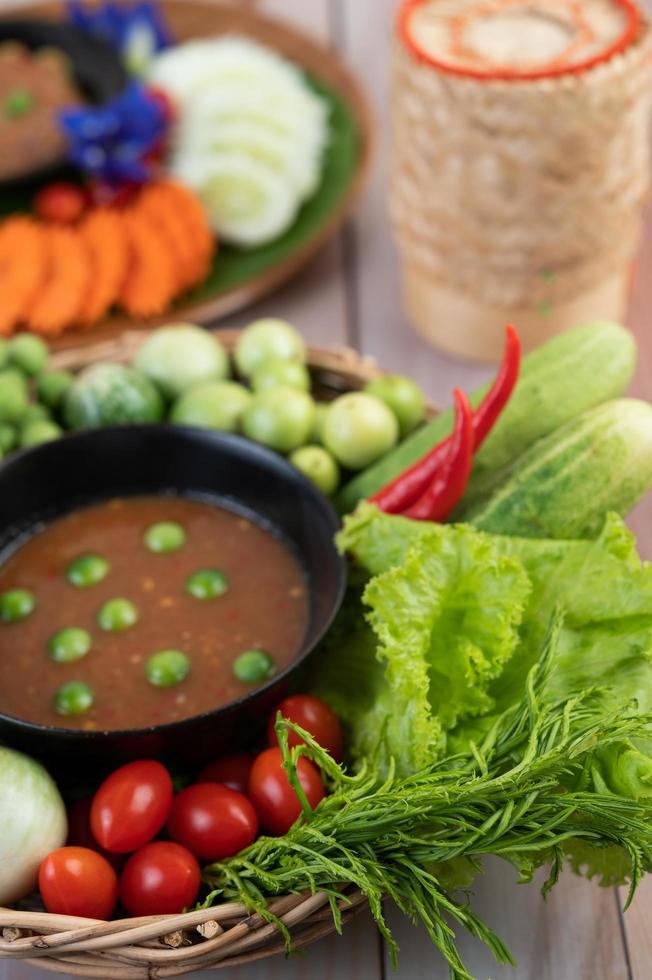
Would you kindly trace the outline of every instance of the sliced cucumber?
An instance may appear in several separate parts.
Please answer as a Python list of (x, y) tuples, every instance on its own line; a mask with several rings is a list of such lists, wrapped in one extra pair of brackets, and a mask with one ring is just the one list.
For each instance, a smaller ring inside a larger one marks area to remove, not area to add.
[(162, 87), (181, 105), (190, 98), (197, 87), (201, 86), (210, 68), (212, 58), (211, 53), (213, 42), (205, 41), (192, 41), (166, 49), (155, 59), (149, 74), (149, 80), (153, 85)]
[(149, 80), (169, 93), (180, 109), (173, 137), (172, 172), (200, 195), (211, 216), (212, 225), (221, 239), (247, 248), (262, 244), (282, 234), (295, 218), (300, 204), (315, 192), (321, 177), (323, 152), (330, 136), (327, 103), (309, 87), (302, 70), (276, 53), (244, 37), (226, 37), (215, 40), (190, 42), (164, 52), (154, 61)]
[[(274, 50), (243, 36), (228, 36), (218, 40), (206, 41), (199, 53), (200, 57), (210, 60), (210, 73), (215, 78), (243, 79), (262, 80), (263, 76), (274, 76), (288, 84), (306, 84), (303, 73), (296, 64), (284, 58)], [(199, 52), (195, 51), (188, 56), (194, 60)]]
[(193, 132), (199, 124), (213, 127), (241, 121), (245, 118), (265, 129), (269, 129), (296, 140), (297, 144), (321, 153), (328, 137), (328, 124), (327, 111), (321, 100), (314, 99), (309, 92), (277, 93), (272, 87), (240, 82), (235, 82), (229, 85), (212, 87), (199, 93), (183, 111), (177, 130), (177, 140), (183, 140), (188, 132)]
[(274, 51), (244, 37), (226, 37), (221, 39), (190, 42), (163, 52), (153, 65), (150, 78), (153, 83), (164, 87), (174, 94), (177, 99), (187, 102), (212, 84), (241, 82), (299, 91), (307, 88), (303, 72)]
[(268, 166), (242, 153), (230, 152), (203, 159), (188, 159), (181, 168), (174, 170), (175, 175), (194, 189), (200, 196), (208, 212), (211, 224), (220, 239), (244, 247), (251, 247), (266, 243), (282, 234), (295, 218), (299, 205), (298, 196), (288, 181)]
[(222, 125), (214, 127), (198, 126), (192, 134), (189, 130), (177, 158), (180, 171), (185, 169), (184, 159), (199, 160), (211, 160), (214, 156), (234, 152), (242, 153), (264, 164), (288, 180), (303, 200), (315, 192), (319, 181), (321, 169), (321, 155), (314, 152), (306, 152), (303, 147), (297, 147), (295, 140), (268, 127), (264, 127), (246, 117), (239, 121), (229, 121)]

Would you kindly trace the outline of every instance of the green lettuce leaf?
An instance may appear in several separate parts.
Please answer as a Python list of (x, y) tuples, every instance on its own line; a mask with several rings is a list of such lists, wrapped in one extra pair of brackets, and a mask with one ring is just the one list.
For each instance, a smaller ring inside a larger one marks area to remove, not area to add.
[(551, 616), (557, 607), (563, 607), (565, 617), (556, 664), (550, 679), (550, 696), (562, 699), (594, 686), (605, 690), (605, 705), (624, 705), (634, 701), (640, 713), (652, 709), (652, 566), (639, 560), (634, 537), (618, 516), (610, 515), (599, 538), (592, 542), (533, 542), (515, 538), (500, 538), (506, 553), (520, 557), (533, 585), (532, 596), (522, 627), (522, 643), (518, 651), (492, 689), (498, 708), (508, 707), (522, 694), (529, 669), (535, 663)]
[(566, 843), (564, 850), (566, 859), (573, 872), (590, 880), (595, 879), (603, 887), (627, 884), (631, 876), (631, 858), (623, 848), (617, 845), (602, 847), (593, 846), (585, 840), (575, 838)]
[(638, 800), (645, 799), (652, 799), (652, 740), (635, 739), (598, 748), (596, 752), (591, 769), (593, 788), (602, 793), (609, 793)]
[[(378, 760), (385, 769), (393, 757), (400, 772), (415, 772), (432, 762), (450, 766), (474, 755), (526, 695), (531, 670), (547, 648), (546, 670), (538, 691), (539, 711), (548, 703), (554, 713), (581, 700), (600, 734), (618, 719), (634, 718), (636, 737), (601, 739), (599, 733), (577, 767), (570, 759), (558, 791), (644, 801), (652, 800), (652, 740), (645, 715), (652, 711), (652, 567), (640, 561), (633, 537), (618, 517), (610, 516), (596, 541), (544, 541), (485, 535), (465, 526), (433, 525), (384, 514), (364, 503), (346, 521), (338, 542), (353, 560), (355, 579), (367, 583), (361, 604), (352, 604), (340, 635), (321, 664), (323, 681), (330, 676), (332, 695), (349, 722), (357, 761)], [(520, 850), (505, 854), (526, 881), (541, 862), (551, 863), (553, 881), (564, 858), (574, 870), (605, 884), (624, 883), (631, 874), (631, 855), (623, 846), (570, 837), (556, 852)]]
[(465, 718), (487, 714), (495, 705), (488, 691), (491, 681), (499, 676), (519, 641), (518, 628), (531, 591), (529, 581), (520, 560), (500, 554), (493, 538), (465, 526), (443, 530), (436, 526), (423, 525), (424, 533), (398, 565), (369, 580), (363, 595), (367, 623), (360, 614), (356, 623), (347, 612), (319, 655), (310, 685), (348, 720), (354, 757), (373, 757), (385, 768), (392, 757), (400, 773), (411, 773), (446, 753), (446, 733)]
[[(370, 621), (381, 645), (373, 670), (383, 669), (395, 699), (386, 711), (405, 714), (394, 722), (378, 712), (390, 734), (389, 743), (403, 766), (448, 752), (465, 751), (484, 737), (498, 715), (522, 698), (529, 670), (538, 659), (551, 618), (559, 608), (565, 614), (547, 684), (547, 698), (561, 702), (595, 687), (603, 712), (647, 713), (652, 710), (652, 567), (638, 558), (634, 537), (618, 516), (608, 516), (602, 534), (594, 541), (547, 541), (484, 535), (462, 525), (433, 525), (384, 514), (364, 503), (345, 522), (338, 544), (351, 555), (361, 575), (372, 576), (364, 595), (372, 610)], [(652, 780), (652, 744), (641, 740), (636, 744), (597, 750), (587, 777), (589, 789), (639, 798), (650, 795)], [(380, 719), (364, 720), (370, 730)], [(509, 598), (513, 583), (507, 569), (518, 584)], [(409, 710), (402, 702), (412, 696)], [(493, 622), (494, 632), (482, 633)]]
[(377, 575), (401, 564), (411, 547), (418, 543), (425, 534), (445, 536), (448, 526), (419, 522), (398, 516), (386, 515), (364, 500), (353, 513), (345, 518), (343, 528), (338, 535), (337, 543), (340, 550), (350, 555), (359, 569), (369, 576)]
[(470, 528), (458, 527), (443, 535), (435, 531), (425, 535), (409, 552), (402, 564), (372, 579), (365, 590), (364, 600), (371, 610), (369, 620), (380, 641), (380, 658), (387, 664), (386, 675), (394, 693), (401, 692), (405, 677), (419, 678), (418, 687), (424, 690), (428, 701), (427, 715), (436, 717), (444, 730), (451, 728), (462, 718), (484, 714), (493, 707), (493, 699), (487, 694), (490, 681), (498, 676), (518, 644), (518, 628), (531, 587), (520, 561), (500, 555), (492, 538), (479, 535)]

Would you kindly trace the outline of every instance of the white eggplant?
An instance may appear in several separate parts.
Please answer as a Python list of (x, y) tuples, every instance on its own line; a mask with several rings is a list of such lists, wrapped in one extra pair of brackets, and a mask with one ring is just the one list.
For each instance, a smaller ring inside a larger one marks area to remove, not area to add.
[(36, 887), (39, 867), (48, 854), (65, 843), (67, 834), (67, 820), (65, 806), (54, 781), (40, 764), (22, 753), (0, 746), (0, 905), (7, 905), (26, 896)]

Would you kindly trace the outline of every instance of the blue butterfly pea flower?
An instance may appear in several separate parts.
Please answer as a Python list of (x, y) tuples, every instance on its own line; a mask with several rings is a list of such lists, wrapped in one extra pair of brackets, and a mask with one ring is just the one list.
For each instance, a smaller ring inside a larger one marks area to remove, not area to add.
[(143, 74), (152, 56), (173, 43), (173, 38), (158, 5), (150, 0), (141, 0), (132, 4), (117, 3), (112, 0), (91, 7), (81, 0), (68, 0), (67, 6), (69, 22), (76, 28), (99, 37), (116, 47), (128, 67), (137, 74)]
[(75, 106), (60, 112), (60, 123), (68, 139), (70, 161), (96, 180), (115, 185), (123, 183), (146, 183), (152, 176), (151, 155), (161, 146), (165, 137), (168, 122), (164, 108), (142, 84), (132, 81), (122, 93), (103, 106)]

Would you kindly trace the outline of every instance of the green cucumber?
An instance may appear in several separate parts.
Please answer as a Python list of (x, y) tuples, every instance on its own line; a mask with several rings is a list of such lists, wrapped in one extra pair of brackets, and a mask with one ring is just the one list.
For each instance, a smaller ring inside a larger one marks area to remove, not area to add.
[(565, 539), (592, 538), (599, 533), (609, 511), (625, 516), (652, 486), (652, 405), (635, 399), (619, 399), (594, 408), (568, 423), (534, 445), (514, 463), (508, 477), (489, 499), (468, 515), (469, 522), (478, 529), (502, 535), (536, 538)]
[[(535, 442), (586, 410), (623, 394), (633, 375), (636, 352), (633, 336), (623, 327), (611, 322), (598, 322), (575, 328), (556, 337), (524, 358), (519, 382), (503, 414), (475, 458), (473, 472), (465, 500), (471, 502), (488, 495), (494, 485), (496, 473)], [(378, 462), (351, 480), (335, 499), (341, 513), (352, 511), (360, 499), (370, 496), (416, 461), (451, 431), (453, 414), (449, 409), (415, 432)], [(487, 389), (487, 384), (471, 396), (472, 405), (477, 405)]]
[(609, 400), (618, 398), (626, 391), (634, 372), (636, 360), (636, 343), (630, 331), (616, 323), (600, 322), (586, 325), (564, 333), (534, 351), (524, 359), (521, 379), (501, 418), (474, 459), (472, 475), (464, 497), (463, 508), (454, 514), (454, 519), (463, 519), (462, 515), (479, 500), (486, 499), (503, 480), (503, 470), (534, 443), (582, 413)]

